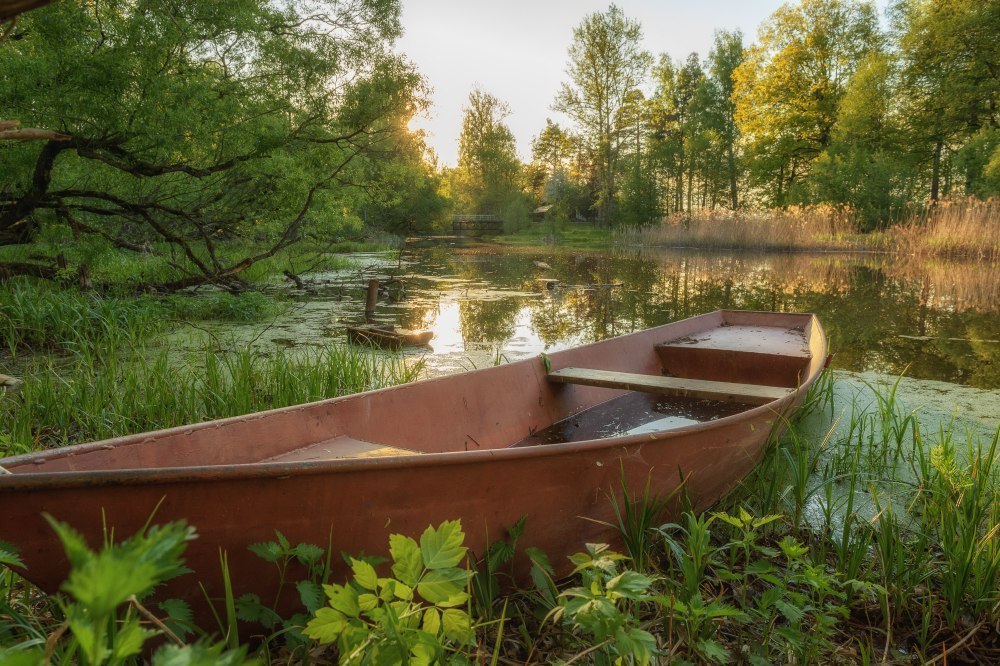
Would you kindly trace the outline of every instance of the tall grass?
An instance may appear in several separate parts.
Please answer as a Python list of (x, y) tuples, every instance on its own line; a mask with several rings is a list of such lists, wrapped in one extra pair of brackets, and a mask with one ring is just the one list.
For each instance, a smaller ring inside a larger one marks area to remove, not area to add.
[[(918, 412), (906, 408), (898, 397), (899, 384), (865, 387), (840, 418), (842, 422), (823, 437), (794, 424), (730, 501), (751, 506), (759, 513), (781, 513), (791, 518), (785, 528), (806, 539), (816, 558), (844, 580), (858, 580), (877, 593), (874, 606), (856, 597), (853, 606), (869, 618), (870, 641), (909, 646), (925, 659), (940, 654), (943, 645), (979, 631), (1000, 619), (1000, 458), (998, 454), (1000, 427), (992, 438), (984, 441), (974, 433), (958, 431), (954, 423), (939, 425), (936, 431), (925, 432)], [(797, 524), (797, 516), (808, 516), (808, 529)], [(814, 469), (803, 482), (803, 470)]]
[(1000, 199), (993, 198), (984, 201), (973, 197), (963, 199), (946, 200), (921, 212), (905, 223), (889, 230), (887, 237), (891, 247), (908, 254), (931, 255), (994, 261), (1000, 261)]
[(717, 249), (786, 250), (844, 250), (865, 249), (868, 245), (857, 233), (852, 213), (847, 209), (824, 205), (802, 207), (793, 206), (782, 210), (743, 212), (734, 213), (727, 210), (701, 210), (685, 215), (673, 214), (656, 227), (620, 232), (619, 239), (626, 244), (633, 245), (680, 247), (692, 246)]
[(0, 286), (0, 347), (13, 356), (23, 353), (52, 351), (78, 352), (99, 347), (119, 348), (157, 331), (163, 318), (163, 311), (152, 299), (104, 297), (95, 294), (60, 288), (53, 285), (39, 285), (18, 282)]
[(207, 350), (184, 359), (164, 351), (148, 354), (138, 347), (116, 353), (106, 349), (85, 351), (69, 360), (39, 358), (27, 366), (24, 385), (19, 394), (0, 398), (0, 418), (7, 441), (0, 441), (0, 455), (22, 453), (41, 448), (60, 446), (292, 405), (411, 381), (420, 372), (420, 364), (407, 364), (403, 358), (349, 346), (334, 346), (291, 352), (280, 350), (268, 355), (247, 348), (223, 353)]

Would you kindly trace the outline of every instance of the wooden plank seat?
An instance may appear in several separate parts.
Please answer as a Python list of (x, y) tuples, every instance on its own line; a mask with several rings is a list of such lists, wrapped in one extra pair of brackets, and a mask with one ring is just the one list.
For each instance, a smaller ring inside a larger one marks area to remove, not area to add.
[(548, 379), (554, 382), (662, 394), (758, 405), (765, 404), (789, 395), (794, 389), (789, 388), (672, 377), (667, 377), (593, 369), (575, 368), (570, 367), (548, 373)]
[(416, 455), (417, 451), (389, 446), (352, 438), (346, 435), (343, 435), (308, 445), (298, 449), (262, 460), (261, 462), (285, 462), (318, 461), (346, 458), (359, 458)]

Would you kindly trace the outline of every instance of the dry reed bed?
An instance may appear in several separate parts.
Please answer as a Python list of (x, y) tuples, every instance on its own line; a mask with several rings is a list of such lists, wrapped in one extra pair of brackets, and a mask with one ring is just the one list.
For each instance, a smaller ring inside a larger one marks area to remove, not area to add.
[(971, 197), (945, 201), (915, 213), (906, 221), (881, 232), (862, 234), (857, 231), (856, 217), (852, 209), (826, 205), (791, 207), (783, 210), (739, 212), (724, 210), (704, 210), (685, 215), (675, 214), (665, 218), (660, 225), (649, 229), (622, 231), (618, 238), (627, 245), (765, 250), (834, 251), (877, 251), (926, 257), (935, 256), (986, 261), (1000, 261), (1000, 199), (981, 200)]
[(1000, 261), (1000, 199), (992, 198), (984, 201), (973, 197), (944, 201), (916, 215), (904, 224), (895, 226), (888, 231), (886, 240), (893, 251), (925, 256), (932, 255), (992, 261)]
[(740, 212), (735, 213), (727, 210), (704, 210), (685, 215), (675, 214), (668, 217), (656, 228), (623, 231), (620, 238), (627, 244), (653, 245), (678, 247), (691, 246), (720, 249), (791, 250), (858, 250), (869, 249), (866, 243), (856, 233), (852, 214), (847, 209), (825, 206), (792, 207), (783, 210)]

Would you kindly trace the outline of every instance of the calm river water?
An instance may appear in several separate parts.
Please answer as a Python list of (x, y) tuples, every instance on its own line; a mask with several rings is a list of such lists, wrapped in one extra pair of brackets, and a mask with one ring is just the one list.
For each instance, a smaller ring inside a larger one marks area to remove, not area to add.
[[(363, 319), (365, 287), (370, 276), (391, 282), (379, 301), (375, 319), (407, 328), (429, 328), (435, 333), (430, 347), (406, 352), (425, 361), (427, 375), (445, 374), (517, 359), (638, 330), (720, 308), (813, 312), (819, 315), (831, 341), (835, 369), (942, 381), (991, 391), (1000, 388), (1000, 267), (988, 264), (924, 262), (882, 255), (726, 253), (638, 248), (596, 252), (546, 248), (526, 249), (443, 241), (438, 245), (392, 253), (351, 255), (355, 269), (304, 276), (310, 289), (291, 293), (289, 309), (269, 326), (218, 325), (210, 331), (239, 345), (249, 341), (262, 348), (309, 346), (344, 340), (344, 324)], [(201, 331), (179, 330), (170, 344), (201, 345)]]

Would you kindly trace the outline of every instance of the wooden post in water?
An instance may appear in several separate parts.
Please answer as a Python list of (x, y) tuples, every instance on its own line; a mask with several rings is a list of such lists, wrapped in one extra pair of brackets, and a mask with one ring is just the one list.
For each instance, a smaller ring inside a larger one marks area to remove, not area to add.
[(377, 300), (379, 285), (379, 279), (369, 279), (365, 309), (365, 318), (367, 323), (371, 323), (375, 311)]

